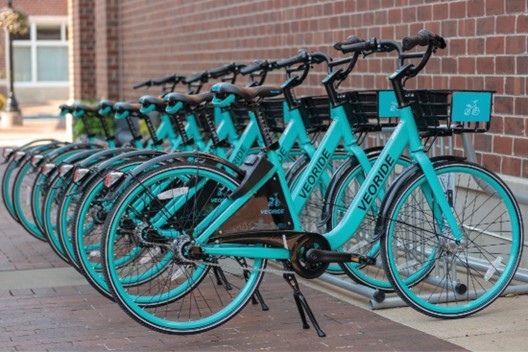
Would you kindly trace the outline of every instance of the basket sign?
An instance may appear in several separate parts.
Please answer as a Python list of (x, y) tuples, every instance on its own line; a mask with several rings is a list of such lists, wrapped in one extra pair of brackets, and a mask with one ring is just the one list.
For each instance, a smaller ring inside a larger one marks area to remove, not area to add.
[(396, 97), (394, 91), (390, 90), (380, 90), (378, 94), (378, 115), (380, 118), (384, 118), (399, 117), (398, 105)]
[(451, 111), (452, 121), (457, 122), (486, 122), (490, 121), (492, 97), (492, 92), (454, 91), (452, 95), (452, 109)]

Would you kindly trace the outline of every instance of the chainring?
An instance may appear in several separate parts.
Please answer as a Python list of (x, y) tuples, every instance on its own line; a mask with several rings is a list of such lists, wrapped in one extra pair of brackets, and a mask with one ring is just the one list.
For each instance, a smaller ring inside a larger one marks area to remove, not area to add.
[(327, 269), (330, 263), (319, 262), (311, 263), (304, 258), (309, 249), (315, 248), (325, 250), (331, 250), (330, 245), (327, 239), (322, 235), (314, 233), (308, 233), (301, 236), (294, 244), (291, 249), (291, 261), (294, 271), (300, 276), (304, 278), (311, 279), (316, 278), (323, 274)]

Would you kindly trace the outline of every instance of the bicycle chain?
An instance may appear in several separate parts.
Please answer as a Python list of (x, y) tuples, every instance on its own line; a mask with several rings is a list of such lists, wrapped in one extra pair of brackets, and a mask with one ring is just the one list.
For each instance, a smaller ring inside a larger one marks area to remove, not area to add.
[[(216, 263), (194, 260), (193, 260), (185, 258), (180, 260), (185, 263), (191, 263), (197, 265), (206, 265), (211, 267), (239, 269), (242, 267), (240, 265), (236, 266), (226, 265), (221, 265)], [(282, 269), (278, 269), (262, 268), (262, 269), (249, 266), (244, 267), (246, 268), (250, 271), (265, 272), (263, 273), (270, 272), (268, 273), (287, 274), (295, 274), (295, 272), (293, 271)]]

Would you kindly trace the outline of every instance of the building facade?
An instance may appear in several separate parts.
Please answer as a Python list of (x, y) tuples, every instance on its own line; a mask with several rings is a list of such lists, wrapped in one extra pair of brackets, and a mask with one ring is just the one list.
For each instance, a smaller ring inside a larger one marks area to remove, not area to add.
[[(340, 0), (332, 1), (300, 0), (155, 0), (69, 0), (73, 38), (72, 89), (74, 98), (102, 98), (135, 100), (143, 93), (158, 94), (153, 90), (134, 91), (131, 85), (146, 79), (160, 77), (170, 73), (187, 74), (235, 61), (247, 63), (260, 58), (285, 58), (293, 55), (301, 48), (326, 52), (332, 56), (340, 56), (331, 45), (351, 35), (366, 39), (372, 37), (400, 40), (425, 28), (440, 34), (447, 39), (447, 48), (434, 55), (423, 74), (410, 83), (409, 87), (448, 89), (483, 89), (495, 91), (491, 132), (474, 137), (479, 162), (502, 174), (520, 178), (528, 178), (528, 6), (526, 0)], [(347, 83), (351, 89), (388, 89), (387, 76), (395, 67), (395, 59), (389, 55), (362, 59)], [(324, 75), (323, 70), (311, 75), (299, 94), (324, 94), (320, 82)], [(279, 83), (283, 77), (276, 73), (270, 79), (270, 83)]]
[[(69, 75), (68, 42), (69, 36), (67, 0), (48, 0), (44, 1), (16, 0), (12, 2), (14, 8), (22, 11), (28, 15), (29, 29), (27, 34), (13, 36), (13, 54), (14, 86), (17, 99), (21, 104), (32, 104), (44, 102), (51, 100), (67, 100), (69, 96)], [(5, 58), (0, 64), (1, 80), (0, 85), (7, 90), (8, 82), (6, 78), (9, 71), (9, 67), (7, 37), (2, 33), (5, 44), (2, 48)]]

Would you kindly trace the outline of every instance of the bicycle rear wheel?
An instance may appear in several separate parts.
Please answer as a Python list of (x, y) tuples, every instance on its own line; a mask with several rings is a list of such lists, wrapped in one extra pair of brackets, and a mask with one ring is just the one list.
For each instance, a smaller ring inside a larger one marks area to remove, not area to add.
[[(115, 199), (105, 199), (108, 191), (104, 186), (104, 175), (99, 175), (83, 188), (83, 192), (79, 199), (74, 199), (74, 196), (64, 198), (64, 203), (61, 207), (65, 213), (62, 217), (63, 223), (59, 225), (63, 227), (61, 235), (61, 239), (72, 252), (79, 269), (91, 285), (103, 295), (108, 298), (113, 299), (111, 292), (110, 292), (102, 271), (101, 254), (101, 247), (102, 233), (105, 221)], [(141, 159), (142, 160), (132, 161), (119, 166), (115, 169), (106, 170), (109, 172), (114, 171), (126, 172), (141, 164), (145, 160)], [(73, 214), (69, 214), (70, 209), (74, 209)], [(63, 220), (71, 218), (68, 222)]]
[[(133, 319), (150, 328), (164, 333), (179, 334), (196, 333), (211, 329), (227, 321), (239, 312), (248, 302), (262, 279), (265, 260), (258, 259), (248, 262), (243, 258), (211, 255), (190, 260), (185, 254), (197, 225), (210, 215), (239, 184), (238, 180), (224, 172), (209, 166), (182, 163), (158, 168), (140, 177), (137, 182), (122, 193), (108, 215), (103, 232), (102, 256), (104, 273), (109, 287), (116, 301)], [(148, 275), (152, 276), (148, 280), (138, 280)], [(164, 235), (172, 231), (175, 235)]]
[[(377, 223), (385, 222), (384, 233), (381, 239), (381, 255), (389, 279), (399, 296), (413, 308), (427, 315), (442, 318), (460, 318), (477, 312), (488, 306), (501, 295), (513, 278), (520, 262), (524, 237), (522, 218), (517, 204), (511, 192), (502, 180), (484, 168), (464, 161), (452, 161), (435, 165), (435, 170), (463, 235), (461, 242), (456, 242), (436, 203), (423, 173), (413, 175), (395, 192), (393, 200)], [(426, 278), (418, 282), (412, 277), (429, 269), (432, 265), (433, 269)]]

